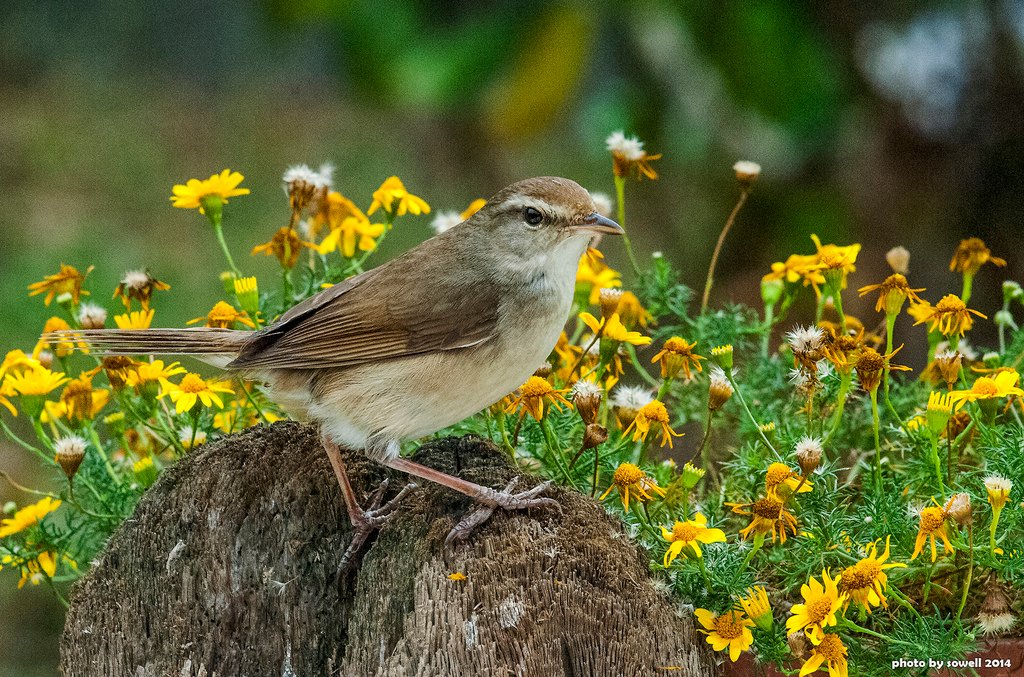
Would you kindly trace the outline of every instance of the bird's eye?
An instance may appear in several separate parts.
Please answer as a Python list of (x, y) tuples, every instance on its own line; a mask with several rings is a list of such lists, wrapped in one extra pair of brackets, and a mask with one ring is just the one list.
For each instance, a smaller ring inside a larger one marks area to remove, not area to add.
[(537, 226), (543, 221), (543, 214), (537, 209), (533, 207), (526, 207), (524, 211), (524, 221), (531, 226)]

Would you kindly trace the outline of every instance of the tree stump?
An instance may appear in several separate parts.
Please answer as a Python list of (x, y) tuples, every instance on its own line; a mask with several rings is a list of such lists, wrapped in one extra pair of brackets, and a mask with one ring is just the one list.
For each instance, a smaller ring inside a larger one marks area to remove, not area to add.
[[(63, 674), (101, 676), (420, 675), (719, 675), (703, 636), (695, 632), (692, 620), (659, 590), (642, 555), (618, 522), (589, 498), (554, 487), (551, 492), (564, 509), (505, 514), (501, 511), (463, 543), (445, 548), (443, 537), (472, 503), (460, 495), (432, 484), (415, 490), (345, 575), (337, 575), (338, 563), (351, 535), (342, 499), (314, 427), (290, 422), (255, 428), (198, 449), (165, 472), (113, 538), (99, 560), (75, 588), (61, 645)], [(491, 486), (504, 486), (515, 471), (505, 456), (488, 442), (468, 437), (437, 440), (421, 447), (416, 460)], [(367, 494), (390, 473), (353, 452), (345, 456), (357, 492)], [(392, 494), (407, 478), (391, 476)], [(533, 486), (538, 480), (526, 476), (519, 487)]]

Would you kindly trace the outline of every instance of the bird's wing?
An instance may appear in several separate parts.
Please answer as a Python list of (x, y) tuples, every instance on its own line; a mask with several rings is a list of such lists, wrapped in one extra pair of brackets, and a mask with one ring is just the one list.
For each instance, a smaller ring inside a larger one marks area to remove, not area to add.
[(432, 262), (400, 259), (330, 288), (294, 307), (275, 324), (253, 335), (228, 368), (249, 369), (277, 368), (308, 369), (348, 366), (476, 345), (492, 338), (497, 320), (500, 297), (498, 286), (484, 277), (473, 279), (464, 273), (452, 275), (452, 271), (433, 270)]

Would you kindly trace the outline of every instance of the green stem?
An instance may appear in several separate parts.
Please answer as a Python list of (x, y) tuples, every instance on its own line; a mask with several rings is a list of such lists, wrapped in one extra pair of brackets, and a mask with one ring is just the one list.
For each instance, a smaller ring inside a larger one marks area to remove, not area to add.
[(839, 316), (841, 332), (845, 336), (847, 332), (847, 326), (844, 312), (842, 302), (841, 290), (838, 283), (837, 283), (832, 297), (835, 308)]
[(841, 620), (841, 626), (856, 632), (868, 635), (895, 645), (908, 647), (916, 649), (919, 647), (915, 644), (899, 640), (863, 627), (844, 617)]
[(775, 303), (765, 304), (765, 316), (764, 323), (765, 327), (761, 337), (761, 354), (763, 359), (769, 358), (770, 340), (775, 321), (774, 313), (775, 309)]
[(942, 477), (941, 463), (938, 451), (938, 436), (933, 434), (931, 437), (931, 459), (940, 491), (940, 492), (944, 497), (946, 492)]
[(959, 621), (966, 603), (972, 581), (974, 564), (973, 547), (973, 524), (969, 521), (968, 527), (969, 561), (967, 575), (963, 587), (960, 604), (954, 620)]
[(761, 427), (749, 408), (732, 374), (732, 370), (723, 370), (748, 417), (754, 425), (761, 439), (773, 454), (778, 455), (777, 451), (768, 439)]
[(709, 466), (709, 462), (705, 453), (705, 448), (709, 440), (712, 427), (713, 414), (714, 412), (708, 407), (708, 413), (703, 435), (700, 444), (696, 453), (700, 460), (701, 468), (707, 473)]
[(222, 251), (232, 271), (237, 277), (241, 277), (242, 275), (239, 269), (236, 265), (233, 259), (224, 237), (220, 217), (212, 224), (214, 229), (215, 234)]
[(563, 475), (570, 486), (578, 491), (576, 484), (568, 469), (563, 462), (561, 449), (550, 425), (549, 417), (543, 416), (540, 422), (544, 435), (546, 445), (549, 453), (552, 457), (555, 464)]
[(627, 255), (635, 274), (640, 276), (640, 269), (632, 249), (631, 243), (626, 225), (625, 202), (625, 187), (626, 177), (615, 176), (614, 181), (616, 193), (617, 211), (617, 217), (619, 225), (623, 228), (623, 241)]
[(94, 427), (90, 426), (90, 438), (97, 449), (98, 453), (102, 459), (107, 472), (116, 485), (120, 485), (120, 479), (110, 462), (102, 443), (99, 438)]
[(837, 398), (836, 409), (833, 415), (832, 425), (823, 445), (825, 449), (829, 449), (829, 444), (837, 432), (841, 423), (847, 397), (852, 381), (852, 369), (842, 374)]
[(992, 518), (989, 529), (990, 535), (990, 551), (994, 556), (997, 550), (996, 535), (1001, 512), (1001, 507), (998, 510), (994, 509)]
[(971, 296), (973, 283), (973, 274), (964, 273), (963, 288), (961, 296), (961, 299), (966, 306)]
[(882, 488), (882, 478), (880, 454), (879, 427), (879, 420), (877, 400), (877, 387), (869, 393), (870, 397), (872, 416), (872, 422), (874, 446), (875, 453), (874, 474), (876, 492), (881, 494)]

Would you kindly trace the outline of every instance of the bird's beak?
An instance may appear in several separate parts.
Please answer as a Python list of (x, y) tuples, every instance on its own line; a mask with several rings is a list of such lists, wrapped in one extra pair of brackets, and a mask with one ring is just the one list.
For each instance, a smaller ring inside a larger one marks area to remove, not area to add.
[(592, 232), (596, 234), (601, 234), (605, 233), (617, 235), (624, 235), (624, 230), (619, 224), (595, 212), (586, 217), (580, 224), (573, 226), (576, 230)]

